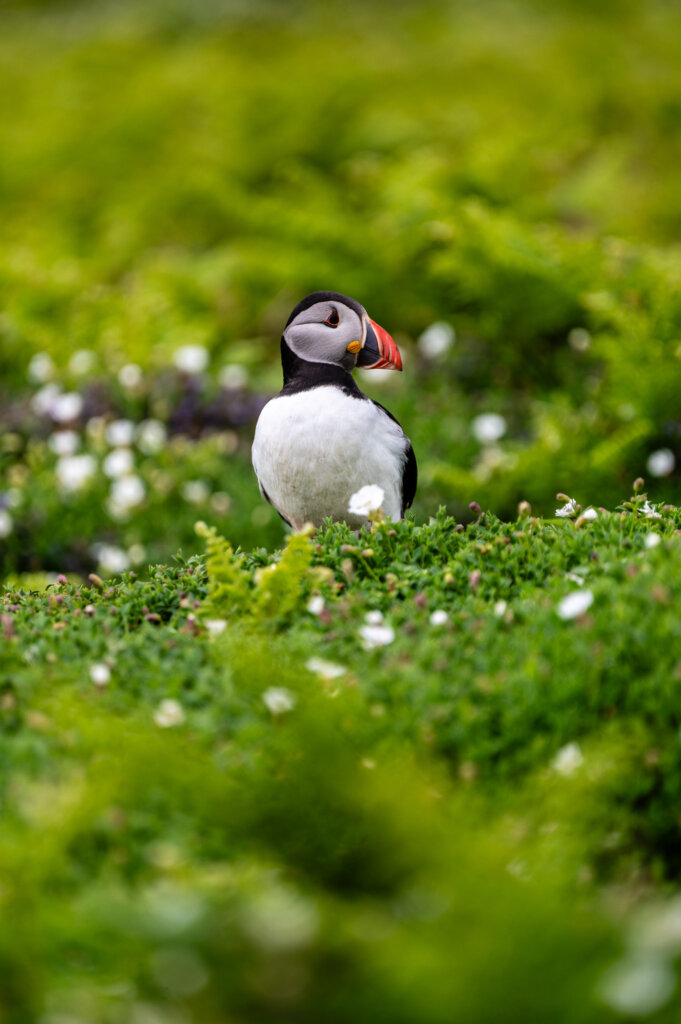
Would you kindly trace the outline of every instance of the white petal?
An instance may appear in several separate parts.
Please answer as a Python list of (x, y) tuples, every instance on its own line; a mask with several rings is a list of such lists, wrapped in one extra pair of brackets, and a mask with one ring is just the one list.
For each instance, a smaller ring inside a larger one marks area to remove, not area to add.
[(591, 590), (587, 589), (586, 590), (574, 591), (566, 595), (560, 602), (557, 608), (557, 612), (560, 618), (567, 620), (573, 619), (585, 613), (593, 602), (593, 594)]

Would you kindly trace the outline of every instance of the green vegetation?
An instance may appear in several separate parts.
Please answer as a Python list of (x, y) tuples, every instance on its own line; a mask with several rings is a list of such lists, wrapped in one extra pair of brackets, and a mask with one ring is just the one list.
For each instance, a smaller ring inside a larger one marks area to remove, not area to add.
[[(220, 1024), (224, 1022), (358, 1024), (576, 1024), (644, 1018), (671, 1024), (679, 1015), (681, 808), (681, 441), (680, 60), (681, 10), (664, 0), (541, 4), (532, 0), (388, 4), (158, 0), (95, 5), (11, 1), (0, 20), (0, 528), (0, 1019), (11, 1024)], [(253, 426), (264, 401), (280, 387), (278, 335), (295, 301), (318, 287), (356, 296), (400, 344), (405, 374), (364, 374), (360, 385), (399, 416), (414, 443), (421, 477), (413, 518), (356, 535), (341, 523), (291, 536), (259, 495), (249, 462)]]
[[(508, 525), (485, 513), (464, 532), (442, 512), (426, 525), (385, 523), (359, 537), (340, 524), (312, 536), (293, 535), (281, 555), (239, 554), (204, 527), (209, 556), (136, 578), (82, 587), (62, 578), (43, 592), (7, 589), (2, 614), (3, 828), (0, 843), (4, 911), (13, 924), (0, 954), (6, 1020), (62, 1019), (115, 1021), (197, 1019), (372, 1021), (605, 1020), (616, 1011), (674, 1021), (681, 997), (672, 996), (674, 959), (681, 950), (678, 904), (658, 901), (672, 890), (681, 860), (678, 819), (681, 636), (676, 609), (681, 598), (681, 514), (675, 508), (652, 520), (639, 496), (621, 513), (547, 523), (526, 516)], [(631, 913), (634, 895), (646, 908)]]

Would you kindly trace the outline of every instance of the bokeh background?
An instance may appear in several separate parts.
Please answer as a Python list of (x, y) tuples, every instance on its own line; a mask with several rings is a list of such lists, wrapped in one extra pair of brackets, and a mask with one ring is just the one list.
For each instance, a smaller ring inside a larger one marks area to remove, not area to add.
[(681, 8), (671, 2), (481, 2), (327, 3), (203, 0), (137, 0), (133, 3), (4, 3), (0, 47), (0, 560), (3, 574), (45, 570), (114, 572), (196, 550), (193, 522), (202, 518), (245, 547), (279, 543), (284, 527), (259, 495), (250, 467), (250, 441), (259, 409), (280, 385), (278, 339), (290, 308), (311, 289), (328, 288), (352, 294), (396, 338), (404, 355), (405, 374), (365, 374), (361, 386), (395, 411), (411, 436), (421, 469), (416, 518), (427, 519), (441, 504), (463, 518), (472, 499), (506, 517), (525, 498), (539, 515), (553, 515), (556, 490), (590, 504), (615, 507), (642, 474), (653, 501), (681, 499), (679, 371), (681, 367)]

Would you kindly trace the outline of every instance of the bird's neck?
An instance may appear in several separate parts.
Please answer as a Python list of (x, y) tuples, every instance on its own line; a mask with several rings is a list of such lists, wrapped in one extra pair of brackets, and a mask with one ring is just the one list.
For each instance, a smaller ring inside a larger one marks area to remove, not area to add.
[(336, 385), (352, 393), (361, 393), (351, 374), (341, 366), (335, 363), (315, 362), (305, 360), (296, 355), (282, 337), (281, 342), (281, 352), (284, 383), (283, 392), (291, 392), (304, 390), (325, 385)]

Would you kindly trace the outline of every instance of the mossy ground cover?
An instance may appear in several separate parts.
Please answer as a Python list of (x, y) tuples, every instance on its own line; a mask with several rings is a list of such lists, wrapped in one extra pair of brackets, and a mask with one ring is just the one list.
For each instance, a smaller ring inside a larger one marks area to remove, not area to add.
[(674, 507), (651, 519), (641, 496), (592, 520), (522, 518), (507, 524), (484, 512), (465, 530), (443, 512), (424, 525), (383, 523), (359, 536), (341, 525), (291, 537), (283, 552), (242, 554), (201, 524), (208, 555), (153, 569), (147, 578), (81, 584), (63, 577), (41, 591), (8, 585), (3, 594), (2, 694), (3, 906), (11, 925), (1, 949), (3, 1007), (8, 1020), (383, 1020), (387, 1021), (608, 1020), (620, 1013), (676, 1020), (674, 960), (681, 948), (678, 905), (670, 901), (681, 860), (678, 823), (681, 633), (677, 612), (681, 574), (681, 515)]

